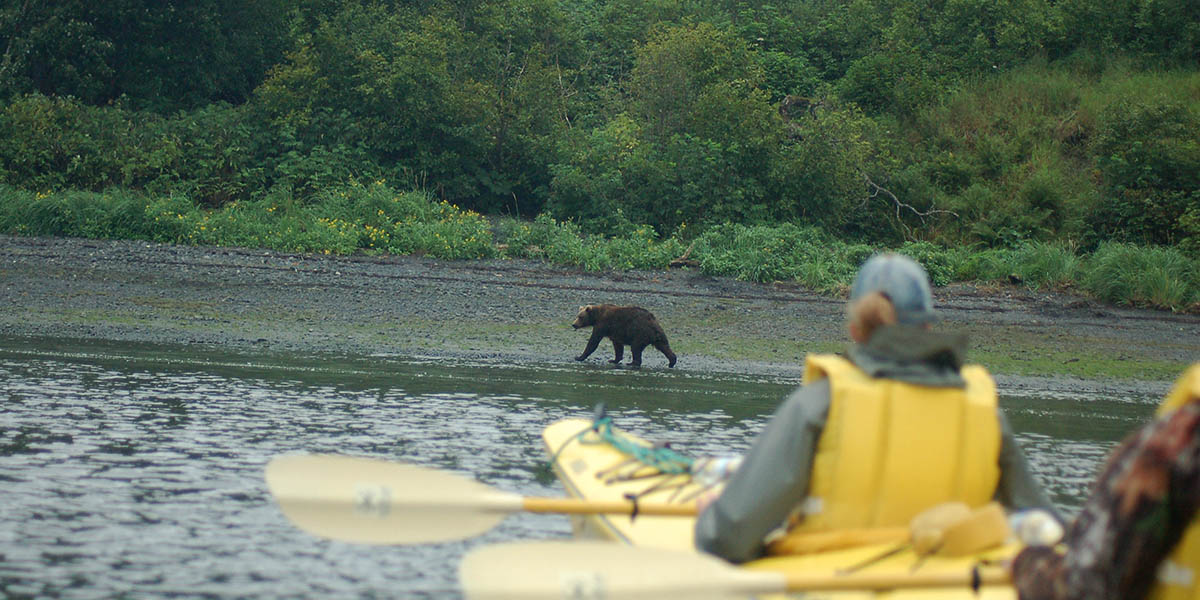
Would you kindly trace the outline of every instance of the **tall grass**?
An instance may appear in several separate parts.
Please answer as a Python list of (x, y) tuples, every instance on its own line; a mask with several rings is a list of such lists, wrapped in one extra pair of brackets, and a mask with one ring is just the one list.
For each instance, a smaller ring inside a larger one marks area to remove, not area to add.
[(672, 260), (684, 253), (685, 248), (678, 236), (660, 240), (652, 227), (644, 226), (635, 228), (623, 237), (611, 238), (594, 234), (584, 234), (578, 225), (572, 222), (559, 222), (544, 213), (530, 223), (510, 218), (501, 219), (497, 225), (497, 239), (504, 256), (538, 259), (558, 264), (574, 266), (592, 271), (605, 270), (666, 269)]
[(452, 259), (492, 257), (496, 252), (488, 221), (479, 214), (435, 201), (423, 192), (397, 192), (382, 182), (354, 184), (324, 193), (317, 204), (301, 204), (285, 191), (274, 192), (257, 201), (230, 203), (219, 209), (199, 209), (192, 200), (181, 195), (152, 198), (121, 190), (100, 193), (75, 191), (55, 194), (36, 194), (0, 185), (0, 232), (29, 235), (146, 240), (177, 244), (266, 248), (282, 251), (332, 254), (371, 253), (420, 254)]
[(175, 241), (171, 235), (162, 235), (162, 229), (150, 218), (151, 214), (175, 205), (182, 207), (190, 204), (189, 200), (167, 197), (150, 201), (138, 195), (121, 190), (102, 194), (79, 191), (71, 191), (54, 194), (35, 193), (0, 185), (0, 231), (30, 236), (66, 236), (90, 238), (139, 239), (159, 241)]
[(829, 258), (839, 252), (846, 244), (829, 239), (817, 229), (800, 227), (790, 224), (778, 226), (751, 226), (728, 224), (709, 229), (697, 239), (695, 248), (701, 270), (709, 275), (730, 276), (749, 281), (764, 282), (788, 280), (798, 280), (819, 290), (829, 289), (841, 278), (836, 269), (845, 262)]
[(1016, 281), (1029, 288), (1074, 291), (1111, 303), (1200, 313), (1200, 262), (1174, 249), (1106, 243), (1091, 255), (1079, 255), (1071, 245), (1029, 241), (1012, 248), (983, 250), (949, 249), (927, 242), (907, 243), (891, 249), (838, 241), (817, 228), (787, 223), (773, 226), (719, 225), (692, 236), (687, 230), (662, 240), (650, 226), (632, 228), (619, 238), (583, 233), (577, 223), (558, 221), (544, 214), (531, 222), (505, 218), (492, 223), (480, 215), (436, 200), (421, 192), (398, 192), (381, 181), (325, 191), (317, 204), (303, 205), (281, 190), (256, 202), (232, 203), (215, 210), (201, 209), (183, 195), (149, 198), (128, 192), (38, 194), (0, 185), (0, 232), (23, 235), (149, 240), (177, 244), (253, 247), (307, 253), (424, 255), (449, 259), (522, 257), (589, 270), (663, 269), (685, 254), (702, 273), (757, 282), (794, 282), (823, 293), (843, 293), (863, 261), (876, 252), (890, 250), (909, 255), (923, 264), (935, 286), (958, 281)]
[(1090, 257), (1081, 282), (1084, 289), (1099, 299), (1117, 304), (1144, 306), (1173, 310), (1194, 309), (1200, 304), (1200, 264), (1175, 250), (1167, 248), (1142, 248), (1126, 244), (1111, 243), (1103, 245)]
[(1016, 281), (1033, 290), (1063, 288), (1070, 287), (1081, 273), (1082, 261), (1071, 248), (1061, 244), (1041, 242), (1028, 242), (1011, 249), (993, 249), (976, 252), (963, 252), (957, 254), (955, 278), (961, 280), (994, 281)]

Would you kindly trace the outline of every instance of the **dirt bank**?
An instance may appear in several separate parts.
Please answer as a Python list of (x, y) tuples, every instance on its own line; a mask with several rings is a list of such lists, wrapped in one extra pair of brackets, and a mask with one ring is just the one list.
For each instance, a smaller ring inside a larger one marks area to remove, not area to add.
[[(0, 344), (41, 337), (209, 345), (246, 353), (282, 351), (412, 355), (533, 363), (570, 363), (586, 342), (587, 334), (568, 327), (579, 305), (594, 302), (637, 304), (651, 309), (663, 324), (680, 359), (677, 368), (798, 377), (804, 352), (843, 349), (842, 299), (816, 295), (790, 284), (761, 285), (705, 276), (694, 271), (590, 273), (519, 260), (452, 262), (413, 257), (338, 257), (288, 254), (250, 249), (171, 246), (138, 242), (0, 236)], [(1200, 359), (1200, 316), (1103, 306), (1080, 298), (1021, 290), (957, 285), (935, 290), (943, 327), (965, 329), (972, 335), (972, 357), (996, 372), (1001, 386), (1076, 389), (1082, 387), (1160, 393), (1186, 364)], [(643, 368), (665, 369), (665, 358), (648, 348)], [(612, 350), (605, 344), (588, 363), (602, 363)]]

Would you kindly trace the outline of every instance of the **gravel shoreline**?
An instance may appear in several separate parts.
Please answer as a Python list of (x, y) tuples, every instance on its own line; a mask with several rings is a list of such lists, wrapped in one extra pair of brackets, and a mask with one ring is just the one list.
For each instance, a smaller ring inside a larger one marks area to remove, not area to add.
[[(603, 302), (642, 305), (656, 314), (680, 357), (677, 369), (799, 378), (804, 353), (844, 348), (843, 299), (815, 294), (791, 284), (754, 284), (687, 271), (592, 273), (525, 260), (443, 261), (418, 257), (297, 255), (255, 249), (173, 246), (146, 242), (0, 236), (0, 345), (40, 338), (212, 346), (239, 353), (290, 352), (437, 357), (513, 363), (573, 363), (588, 335), (569, 327), (580, 304)], [(1077, 297), (954, 284), (934, 291), (944, 326), (965, 329), (985, 358), (994, 357), (999, 385), (1011, 392), (1029, 389), (1159, 395), (1168, 388), (1173, 370), (1200, 359), (1200, 316), (1104, 306)], [(1115, 377), (1073, 374), (1077, 361), (1132, 361), (1133, 366), (1157, 365), (1142, 375)], [(666, 369), (665, 359), (650, 347), (643, 358), (644, 369)], [(595, 369), (611, 356), (606, 342), (585, 365)], [(1022, 361), (1040, 364), (1034, 376), (1019, 372)]]

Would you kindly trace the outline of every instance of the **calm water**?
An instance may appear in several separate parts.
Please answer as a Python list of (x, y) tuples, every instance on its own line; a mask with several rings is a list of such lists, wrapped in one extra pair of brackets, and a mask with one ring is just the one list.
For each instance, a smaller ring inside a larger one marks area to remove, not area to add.
[[(411, 461), (468, 475), (496, 487), (529, 495), (562, 495), (561, 488), (542, 471), (541, 427), (561, 417), (589, 417), (595, 403), (605, 401), (619, 426), (694, 455), (740, 451), (797, 381), (655, 370), (621, 371), (597, 365), (551, 364), (532, 367), (390, 358), (246, 357), (192, 349), (0, 339), (0, 597), (103, 598), (457, 597), (455, 574), (460, 557), (475, 546), (501, 541), (569, 536), (567, 520), (561, 516), (516, 514), (485, 535), (461, 542), (407, 547), (368, 547), (317, 539), (297, 530), (282, 517), (266, 490), (261, 472), (271, 456), (304, 452), (341, 453)], [(1060, 505), (1069, 512), (1077, 509), (1100, 462), (1117, 440), (1149, 416), (1159, 398), (1104, 398), (1079, 396), (1001, 398), (1038, 475)]]

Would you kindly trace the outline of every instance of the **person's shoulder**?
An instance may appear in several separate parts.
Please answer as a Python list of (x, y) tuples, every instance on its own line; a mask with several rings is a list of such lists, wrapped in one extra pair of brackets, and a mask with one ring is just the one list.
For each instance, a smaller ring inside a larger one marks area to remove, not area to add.
[(784, 400), (778, 412), (798, 420), (823, 422), (828, 412), (831, 398), (831, 387), (828, 379), (820, 379), (798, 387)]

